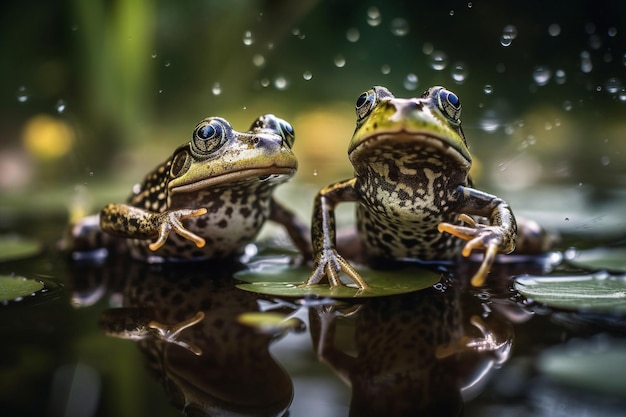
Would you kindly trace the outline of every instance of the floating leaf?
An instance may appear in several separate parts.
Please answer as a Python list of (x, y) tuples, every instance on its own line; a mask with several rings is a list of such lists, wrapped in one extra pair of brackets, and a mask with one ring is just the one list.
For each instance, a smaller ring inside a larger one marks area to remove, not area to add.
[(574, 339), (563, 345), (553, 347), (545, 351), (538, 357), (537, 366), (539, 370), (553, 379), (567, 385), (586, 390), (590, 390), (606, 394), (611, 394), (623, 397), (626, 393), (626, 348), (626, 341), (602, 336), (598, 336), (588, 340)]
[(594, 274), (570, 276), (524, 276), (516, 278), (515, 289), (528, 298), (551, 307), (582, 311), (589, 311), (609, 313), (626, 313), (626, 275), (611, 275), (605, 272), (599, 272)]
[(606, 269), (626, 271), (626, 247), (613, 248), (599, 247), (601, 248), (596, 248), (578, 251), (570, 251), (566, 252), (566, 258), (572, 262), (583, 267), (594, 269)]
[(18, 301), (24, 297), (32, 295), (34, 293), (43, 289), (45, 285), (40, 281), (34, 280), (19, 276), (10, 276), (0, 275), (0, 301), (7, 301), (11, 300)]
[(0, 262), (10, 261), (20, 259), (26, 258), (37, 255), (41, 250), (40, 242), (15, 235), (4, 235), (0, 237)]
[(303, 297), (312, 295), (320, 297), (345, 298), (363, 298), (393, 295), (417, 291), (431, 286), (439, 281), (440, 275), (431, 271), (414, 267), (409, 267), (388, 271), (374, 270), (361, 267), (357, 269), (367, 282), (370, 288), (366, 290), (360, 290), (352, 284), (332, 289), (326, 283), (310, 286), (300, 286), (310, 276), (310, 269), (305, 267), (292, 267), (281, 265), (271, 265), (255, 270), (241, 271), (234, 275), (236, 279), (246, 282), (245, 284), (239, 284), (238, 288), (248, 291), (269, 295), (285, 297)]

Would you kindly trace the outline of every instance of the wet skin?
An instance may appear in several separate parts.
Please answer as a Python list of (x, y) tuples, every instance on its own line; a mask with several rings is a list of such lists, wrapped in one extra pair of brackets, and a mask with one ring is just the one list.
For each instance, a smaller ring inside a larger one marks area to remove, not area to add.
[(293, 176), (297, 168), (297, 160), (291, 149), (294, 141), (294, 131), (289, 123), (270, 114), (257, 118), (247, 132), (236, 132), (224, 118), (210, 117), (203, 120), (194, 129), (191, 141), (177, 148), (171, 156), (151, 172), (136, 186), (125, 204), (110, 204), (103, 208), (99, 215), (88, 217), (73, 228), (73, 249), (80, 250), (107, 246), (116, 250), (129, 250), (134, 258), (152, 261), (222, 259), (239, 256), (247, 244), (253, 241), (266, 220), (272, 220), (282, 224), (305, 259), (311, 259), (308, 227), (272, 197), (273, 189)]
[[(357, 202), (357, 226), (360, 243), (366, 259), (377, 262), (410, 260), (449, 260), (458, 255), (469, 256), (473, 250), (485, 251), (484, 259), (471, 281), (474, 286), (482, 286), (497, 253), (508, 253), (514, 249), (517, 232), (516, 220), (507, 203), (498, 197), (473, 188), (469, 173), (472, 161), (460, 123), (461, 102), (454, 93), (442, 87), (432, 87), (419, 98), (396, 98), (386, 88), (377, 86), (359, 96), (356, 103), (356, 129), (349, 146), (348, 154), (355, 171), (353, 178), (324, 187), (315, 198), (311, 229), (314, 252), (314, 270), (305, 285), (314, 285), (326, 278), (332, 287), (342, 285), (338, 274), (343, 273), (361, 289), (367, 289), (367, 283), (345, 258), (337, 252), (334, 211), (338, 202)], [(486, 225), (478, 221), (483, 218), (487, 220)]]

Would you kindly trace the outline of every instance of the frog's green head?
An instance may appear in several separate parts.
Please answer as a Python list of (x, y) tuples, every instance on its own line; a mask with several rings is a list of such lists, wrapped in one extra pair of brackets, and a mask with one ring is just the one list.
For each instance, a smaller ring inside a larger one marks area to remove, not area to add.
[[(430, 157), (441, 159), (445, 158), (455, 164), (458, 169), (467, 171), (471, 165), (471, 158), (461, 126), (460, 118), (461, 104), (457, 95), (441, 86), (430, 87), (420, 98), (397, 98), (384, 87), (376, 86), (358, 96), (356, 104), (356, 114), (357, 118), (356, 129), (349, 146), (349, 158), (355, 166), (371, 157), (373, 150), (380, 147), (401, 149), (418, 152), (428, 152)], [(379, 157), (385, 154), (378, 152)]]
[(294, 131), (289, 122), (268, 113), (256, 119), (246, 133), (236, 132), (225, 119), (218, 117), (205, 118), (194, 129), (192, 139), (189, 143), (178, 148), (173, 155), (169, 173), (168, 189), (172, 193), (191, 192), (244, 180), (259, 181), (283, 182), (293, 176), (297, 168), (297, 160), (291, 149), (295, 138)]

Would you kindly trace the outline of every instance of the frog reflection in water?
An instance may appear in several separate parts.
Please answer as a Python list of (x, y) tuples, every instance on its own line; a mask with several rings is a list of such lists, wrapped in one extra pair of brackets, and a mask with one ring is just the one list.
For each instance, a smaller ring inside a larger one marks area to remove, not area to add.
[[(186, 415), (201, 416), (225, 415), (232, 416), (283, 416), (291, 403), (293, 395), (293, 386), (288, 374), (269, 352), (271, 342), (278, 339), (285, 331), (304, 331), (303, 323), (293, 318), (294, 324), (276, 332), (261, 332), (238, 321), (241, 314), (259, 311), (256, 295), (236, 288), (232, 282), (232, 274), (237, 266), (230, 267), (222, 262), (209, 271), (182, 264), (151, 264), (132, 262), (119, 281), (122, 288), (115, 290), (123, 292), (122, 307), (105, 310), (100, 316), (100, 326), (107, 335), (135, 341), (154, 375), (162, 384), (173, 405)], [(288, 315), (292, 311), (280, 311)]]
[(463, 402), (479, 394), (490, 370), (503, 364), (509, 357), (513, 337), (512, 328), (509, 323), (492, 315), (483, 319), (478, 314), (483, 314), (480, 299), (439, 282), (434, 288), (403, 295), (372, 299), (353, 306), (324, 306), (310, 311), (310, 329), (315, 349), (320, 359), (329, 365), (351, 388), (350, 416), (397, 416), (449, 417), (462, 415)]
[[(349, 146), (349, 157), (355, 171), (355, 177), (323, 188), (316, 197), (311, 228), (314, 251), (314, 269), (306, 284), (317, 284), (326, 276), (332, 287), (342, 285), (338, 273), (343, 272), (361, 289), (367, 288), (367, 283), (351, 265), (337, 252), (334, 213), (335, 206), (340, 202), (351, 201), (357, 202), (357, 225), (360, 243), (366, 259), (375, 265), (379, 261), (418, 259), (424, 261), (450, 259), (460, 252), (467, 257), (474, 250), (485, 250), (484, 260), (471, 281), (475, 286), (482, 285), (497, 252), (509, 253), (514, 249), (517, 231), (516, 220), (509, 206), (502, 199), (473, 188), (469, 174), (471, 158), (460, 123), (461, 102), (454, 93), (442, 87), (432, 87), (419, 98), (402, 99), (394, 97), (385, 87), (375, 87), (360, 96), (356, 103), (356, 129)], [(479, 223), (477, 219), (485, 217), (489, 224)], [(462, 239), (469, 240), (461, 250)]]
[(97, 215), (88, 217), (73, 227), (73, 251), (81, 251), (102, 247), (113, 247), (129, 244), (132, 257), (151, 261), (230, 258), (241, 254), (245, 245), (253, 240), (267, 218), (282, 224), (305, 259), (312, 258), (307, 226), (272, 198), (271, 194), (275, 186), (288, 180), (297, 170), (297, 160), (291, 149), (294, 141), (294, 131), (289, 123), (268, 113), (258, 118), (247, 133), (236, 132), (227, 121), (218, 117), (206, 118), (197, 125), (190, 142), (177, 148), (171, 157), (144, 178), (142, 183), (135, 186), (127, 204), (109, 204)]

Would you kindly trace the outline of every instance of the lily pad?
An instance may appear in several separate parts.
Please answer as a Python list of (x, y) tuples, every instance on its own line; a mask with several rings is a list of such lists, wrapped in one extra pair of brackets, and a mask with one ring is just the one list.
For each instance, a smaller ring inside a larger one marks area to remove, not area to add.
[(626, 271), (626, 247), (611, 248), (602, 247), (577, 251), (566, 251), (565, 255), (568, 260), (579, 266), (594, 269), (609, 269), (613, 270)]
[(11, 261), (31, 257), (37, 255), (41, 250), (40, 242), (15, 235), (2, 235), (0, 238), (0, 262)]
[(336, 288), (330, 288), (327, 283), (310, 286), (301, 285), (308, 277), (311, 269), (304, 267), (295, 267), (280, 265), (270, 265), (254, 270), (241, 271), (235, 274), (235, 278), (246, 283), (237, 285), (237, 287), (244, 290), (262, 294), (283, 297), (302, 297), (311, 296), (339, 298), (364, 298), (394, 295), (417, 291), (432, 286), (439, 281), (440, 275), (429, 270), (413, 267), (409, 267), (388, 271), (374, 270), (362, 267), (356, 267), (357, 271), (364, 277), (370, 287), (362, 291), (352, 284)]
[(12, 276), (0, 275), (0, 302), (13, 301), (19, 301), (24, 297), (29, 296), (43, 289), (44, 287), (44, 283), (40, 281), (19, 276)]
[(626, 313), (626, 275), (611, 275), (605, 272), (599, 272), (593, 274), (569, 276), (524, 276), (516, 278), (515, 285), (516, 290), (526, 297), (550, 307), (579, 311), (589, 311), (605, 313)]

